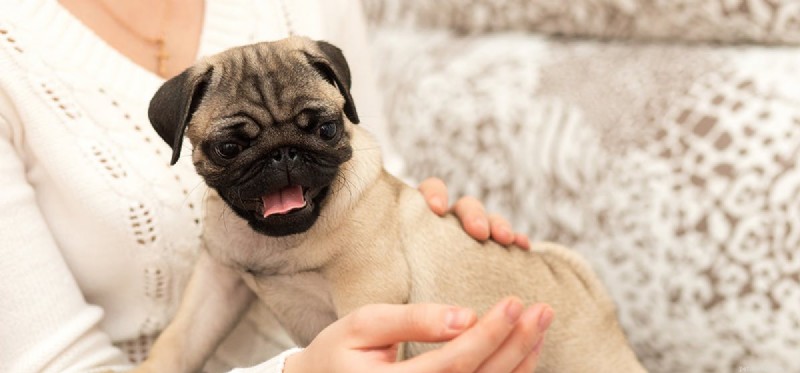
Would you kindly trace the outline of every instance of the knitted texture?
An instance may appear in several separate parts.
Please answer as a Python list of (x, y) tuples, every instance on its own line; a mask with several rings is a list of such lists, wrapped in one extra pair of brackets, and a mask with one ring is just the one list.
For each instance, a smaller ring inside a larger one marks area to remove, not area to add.
[[(557, 241), (575, 248), (589, 259), (615, 299), (622, 323), (639, 357), (651, 372), (800, 372), (800, 281), (800, 173), (796, 162), (800, 149), (800, 59), (799, 49), (670, 43), (610, 42), (549, 37), (520, 32), (456, 35), (451, 28), (427, 29), (384, 18), (388, 9), (404, 9), (425, 18), (450, 17), (443, 9), (459, 2), (380, 2), (369, 0), (375, 28), (373, 42), (392, 135), (412, 177), (442, 176), (453, 195), (472, 195), (485, 202), (489, 211), (498, 212), (534, 238)], [(481, 19), (502, 29), (513, 11), (512, 2), (470, 1), (472, 7), (508, 4), (507, 13)], [(582, 8), (602, 2), (556, 2)], [(485, 31), (484, 24), (469, 25), (469, 32)], [(548, 1), (526, 2), (528, 7), (544, 6)], [(784, 1), (768, 8), (788, 7), (795, 3)], [(673, 34), (692, 33), (692, 29), (672, 30)], [(748, 1), (752, 6), (774, 2)]]
[[(175, 313), (196, 256), (202, 247), (201, 232), (207, 218), (203, 209), (204, 187), (190, 160), (188, 141), (177, 165), (169, 166), (171, 151), (150, 126), (147, 116), (148, 102), (164, 80), (140, 67), (107, 45), (54, 0), (0, 1), (0, 179), (4, 185), (0, 198), (0, 290), (4, 305), (0, 317), (0, 372), (51, 372), (111, 369), (144, 360), (153, 341)], [(296, 33), (332, 40), (360, 62), (365, 50), (342, 39), (360, 22), (322, 23), (322, 14), (337, 15), (334, 20), (354, 19), (350, 13), (358, 11), (357, 3), (307, 0), (287, 2), (285, 10), (279, 1), (206, 1), (206, 11), (198, 58), (238, 45), (287, 37), (290, 24)], [(292, 342), (265, 310), (254, 307), (209, 362), (208, 371), (225, 371), (232, 367), (256, 365), (292, 346)], [(358, 95), (376, 96), (367, 84), (360, 87)], [(361, 84), (370, 81), (355, 74)], [(287, 23), (287, 13), (295, 16)]]
[(363, 0), (366, 11), (372, 21), (383, 26), (413, 25), (424, 27), (443, 27), (462, 33), (472, 34), (490, 31), (527, 31), (559, 36), (573, 36), (626, 39), (739, 43), (800, 44), (800, 2), (793, 0), (533, 0)]

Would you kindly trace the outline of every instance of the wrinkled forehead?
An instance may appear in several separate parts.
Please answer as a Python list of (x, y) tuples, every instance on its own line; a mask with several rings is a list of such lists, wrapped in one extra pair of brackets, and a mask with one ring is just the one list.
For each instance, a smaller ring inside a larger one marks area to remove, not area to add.
[(215, 117), (240, 113), (256, 117), (263, 121), (278, 122), (290, 120), (305, 110), (311, 109), (324, 112), (338, 111), (343, 107), (344, 99), (335, 87), (322, 76), (309, 62), (306, 49), (282, 42), (256, 44), (231, 50), (216, 56), (211, 62), (214, 69), (212, 83), (207, 97), (216, 103), (214, 107), (216, 113), (208, 113)]

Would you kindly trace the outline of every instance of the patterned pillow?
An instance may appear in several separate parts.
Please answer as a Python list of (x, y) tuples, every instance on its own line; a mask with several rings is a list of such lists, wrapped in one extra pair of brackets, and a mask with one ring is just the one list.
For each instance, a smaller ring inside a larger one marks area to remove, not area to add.
[(443, 27), (463, 33), (479, 33), (489, 31), (533, 31), (553, 35), (610, 38), (729, 42), (749, 42), (800, 45), (800, 1), (794, 0), (438, 0), (363, 0), (369, 21), (382, 26), (413, 25), (428, 27)]
[(793, 48), (734, 47), (555, 40), (514, 33), (456, 38), (448, 32), (379, 31), (373, 42), (393, 138), (417, 180), (433, 175), (444, 177), (454, 195), (475, 195), (537, 239), (555, 240), (572, 246), (590, 260), (618, 303), (620, 319), (641, 359), (652, 372), (800, 372), (800, 167), (800, 50)]

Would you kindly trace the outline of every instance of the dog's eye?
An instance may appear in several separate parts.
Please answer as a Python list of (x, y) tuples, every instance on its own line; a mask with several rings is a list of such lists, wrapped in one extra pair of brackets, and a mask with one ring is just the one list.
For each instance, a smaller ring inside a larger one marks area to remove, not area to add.
[(216, 145), (215, 150), (217, 154), (221, 157), (225, 159), (231, 159), (239, 155), (243, 149), (242, 145), (232, 142), (227, 142)]
[(320, 125), (318, 129), (319, 136), (324, 140), (330, 140), (334, 138), (337, 132), (337, 127), (335, 122), (331, 121), (330, 122), (326, 122)]

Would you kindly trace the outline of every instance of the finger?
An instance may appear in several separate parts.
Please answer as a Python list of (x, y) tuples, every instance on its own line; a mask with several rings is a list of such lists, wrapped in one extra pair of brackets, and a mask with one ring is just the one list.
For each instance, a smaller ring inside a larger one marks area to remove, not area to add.
[(352, 312), (343, 319), (345, 325), (349, 347), (356, 348), (373, 348), (386, 346), (407, 341), (430, 342), (442, 342), (452, 339), (474, 324), (478, 320), (473, 310), (446, 305), (432, 304), (419, 304), (397, 305), (381, 304), (364, 306)]
[(520, 318), (511, 334), (504, 342), (497, 351), (484, 361), (478, 371), (483, 373), (500, 372), (510, 372), (521, 364), (532, 352), (544, 334), (552, 319), (552, 310), (548, 305), (538, 304), (527, 309)]
[(488, 219), (484, 208), (481, 202), (472, 197), (463, 197), (457, 201), (453, 207), (453, 211), (461, 223), (467, 233), (472, 237), (478, 240), (483, 241), (487, 240), (490, 235)]
[(534, 347), (533, 351), (522, 361), (522, 363), (513, 370), (512, 373), (530, 373), (535, 372), (541, 352), (542, 347), (545, 339), (545, 335), (544, 334)]
[(491, 239), (504, 246), (511, 245), (515, 239), (515, 235), (509, 222), (501, 216), (497, 214), (491, 214), (488, 216), (491, 235)]
[(524, 234), (520, 233), (516, 233), (515, 236), (514, 241), (514, 245), (526, 250), (530, 250), (531, 248), (530, 242), (528, 236)]
[(438, 349), (430, 351), (405, 361), (393, 365), (393, 369), (402, 372), (441, 371), (454, 372), (472, 372), (497, 350), (513, 329), (523, 310), (520, 300), (514, 297), (509, 297), (498, 303), (471, 328)]
[(441, 216), (448, 212), (448, 193), (446, 185), (441, 179), (432, 177), (425, 180), (419, 185), (418, 189), (422, 194), (432, 211)]

